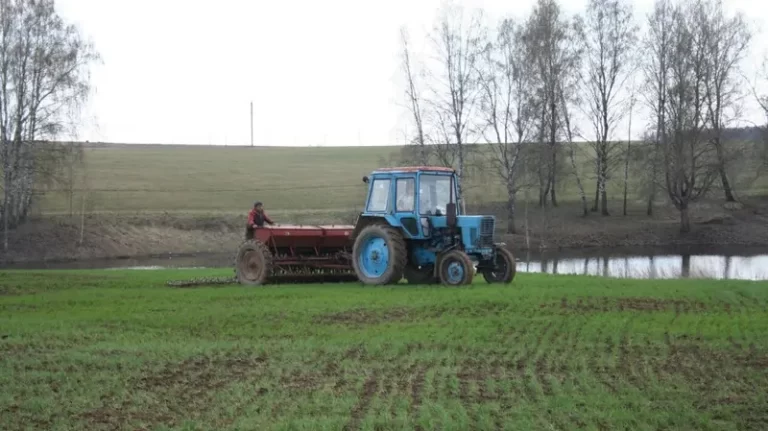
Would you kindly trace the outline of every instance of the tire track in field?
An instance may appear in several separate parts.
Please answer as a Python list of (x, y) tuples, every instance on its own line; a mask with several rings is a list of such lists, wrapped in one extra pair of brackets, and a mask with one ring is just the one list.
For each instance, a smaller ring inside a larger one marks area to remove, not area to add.
[[(492, 394), (486, 383), (489, 378), (499, 378), (491, 372), (491, 364), (499, 361), (500, 351), (491, 351), (483, 352), (478, 355), (462, 359), (455, 367), (455, 376), (458, 382), (458, 388), (450, 393), (457, 398), (465, 411), (469, 420), (468, 429), (476, 429), (479, 421), (479, 413), (477, 410), (477, 405), (490, 401), (496, 400), (495, 394)], [(451, 380), (451, 375), (447, 375), (445, 381)], [(480, 356), (482, 359), (475, 359)]]
[(739, 350), (743, 349), (747, 345), (749, 344), (750, 336), (749, 331), (745, 322), (749, 322), (750, 316), (746, 309), (747, 308), (742, 305), (741, 304), (738, 311), (738, 315), (736, 319), (737, 325), (738, 335), (740, 342)]
[[(470, 360), (464, 361), (458, 373), (460, 381), (460, 398), (467, 411), (473, 429), (479, 427), (480, 419), (479, 407), (491, 402), (502, 402), (504, 394), (500, 392), (499, 383), (503, 381), (503, 361), (504, 349), (490, 352), (485, 356), (486, 360)], [(499, 424), (502, 419), (501, 414), (497, 409), (493, 409), (489, 413), (494, 423)], [(490, 385), (490, 381), (495, 382)]]
[[(481, 403), (496, 401), (500, 401), (503, 395), (499, 393), (500, 391), (499, 383), (501, 374), (499, 366), (492, 366), (491, 375), (487, 377), (480, 382), (478, 382), (478, 397)], [(491, 419), (494, 425), (494, 429), (499, 430), (503, 429), (503, 417), (499, 411), (494, 408), (489, 411)], [(493, 388), (489, 387), (488, 379), (493, 378), (495, 382)]]
[[(559, 326), (554, 329), (547, 340), (547, 344), (539, 357), (545, 361), (542, 369), (546, 370), (546, 374), (537, 376), (542, 383), (542, 387), (545, 397), (551, 397), (562, 393), (563, 389), (563, 384), (567, 377), (569, 371), (564, 359), (569, 346), (569, 329), (574, 319), (573, 315), (563, 318)], [(572, 429), (573, 424), (569, 423), (566, 415), (556, 415), (551, 416), (550, 420), (555, 428), (563, 430), (567, 430)], [(554, 379), (556, 385), (551, 384)], [(554, 356), (550, 359), (550, 353)]]
[(524, 335), (533, 333), (534, 327), (527, 320), (519, 323), (513, 337), (513, 342), (505, 344), (509, 347), (505, 352), (502, 359), (502, 368), (505, 375), (505, 379), (509, 384), (509, 393), (504, 394), (505, 397), (515, 394), (522, 397), (524, 393), (523, 388), (517, 385), (524, 383), (524, 370), (521, 369), (525, 366), (526, 357), (529, 355), (527, 345), (524, 341)]
[(400, 363), (397, 359), (401, 357), (394, 358), (383, 367), (383, 372), (381, 378), (382, 382), (377, 395), (380, 399), (384, 401), (382, 405), (382, 415), (385, 408), (389, 413), (392, 418), (396, 417), (397, 407), (397, 391), (400, 377), (398, 374), (398, 367)]
[(408, 410), (408, 416), (411, 422), (415, 424), (414, 429), (418, 431), (422, 430), (421, 426), (418, 423), (418, 417), (423, 399), (423, 395), (426, 379), (426, 375), (430, 368), (431, 364), (427, 363), (427, 364), (416, 365), (415, 373), (410, 386), (410, 404)]
[(615, 394), (619, 392), (614, 381), (609, 376), (609, 364), (613, 351), (613, 342), (610, 335), (604, 337), (605, 347), (600, 350), (600, 345), (605, 333), (603, 327), (599, 327), (597, 331), (595, 340), (594, 351), (590, 356), (588, 363), (589, 368), (595, 375), (600, 383), (608, 389), (610, 393)]
[(579, 355), (575, 355), (577, 342), (578, 338), (585, 325), (584, 320), (575, 315), (566, 319), (561, 326), (565, 329), (564, 336), (556, 338), (557, 342), (552, 350), (553, 356), (549, 364), (550, 373), (557, 381), (561, 387), (569, 378), (573, 379), (573, 368), (568, 360)]
[(361, 392), (359, 396), (359, 401), (352, 410), (349, 423), (342, 429), (345, 431), (351, 431), (360, 429), (360, 424), (362, 420), (369, 411), (371, 403), (377, 392), (379, 384), (378, 371), (374, 371), (371, 375), (366, 378)]
[(521, 345), (521, 349), (515, 360), (515, 368), (521, 387), (521, 396), (525, 398), (531, 399), (536, 396), (530, 390), (526, 376), (527, 364), (532, 355), (531, 348), (528, 342)]
[(640, 388), (644, 387), (642, 380), (638, 377), (636, 372), (637, 366), (636, 362), (640, 356), (632, 347), (632, 342), (630, 334), (634, 318), (629, 318), (621, 330), (618, 351), (618, 373), (622, 380), (625, 379), (633, 386)]
[[(470, 386), (472, 382), (482, 377), (482, 372), (476, 363), (470, 365), (463, 363), (459, 368), (457, 375), (457, 378), (459, 383), (458, 396), (462, 407), (465, 411), (469, 420), (468, 427), (470, 429), (476, 429), (478, 420), (476, 410), (476, 399), (472, 396)], [(450, 378), (448, 375), (446, 378)]]
[[(524, 385), (525, 396), (532, 402), (538, 402), (538, 395), (532, 386), (538, 381), (537, 374), (537, 364), (531, 364), (534, 366), (529, 366), (528, 363), (535, 357), (553, 324), (551, 320), (543, 329), (537, 332), (538, 337), (533, 344), (533, 349), (527, 345), (524, 356), (518, 362), (518, 369)], [(525, 375), (529, 368), (532, 368), (530, 379), (527, 379)]]
[(535, 376), (542, 390), (544, 396), (547, 397), (554, 395), (554, 389), (550, 379), (554, 378), (552, 365), (553, 359), (549, 357), (557, 347), (558, 343), (561, 339), (567, 324), (567, 319), (562, 319), (559, 325), (555, 327), (549, 332), (545, 332), (545, 334), (541, 339), (538, 351), (538, 355), (535, 361)]
[(583, 318), (579, 318), (580, 322), (573, 333), (568, 349), (556, 354), (562, 355), (563, 357), (561, 368), (563, 372), (568, 374), (579, 394), (583, 395), (583, 394), (587, 393), (582, 381), (573, 374), (581, 367), (569, 362), (572, 360), (581, 357), (579, 353), (579, 345), (584, 328), (587, 326), (587, 319)]
[(642, 337), (642, 347), (639, 347), (639, 343), (633, 351), (637, 356), (637, 361), (642, 363), (638, 368), (639, 377), (645, 386), (652, 386), (659, 381), (659, 377), (657, 371), (659, 367), (660, 358), (663, 358), (663, 353), (657, 344), (653, 344), (650, 338), (646, 335)]
[(616, 346), (616, 342), (614, 340), (612, 335), (607, 335), (605, 338), (605, 347), (602, 366), (602, 371), (601, 375), (603, 379), (611, 385), (609, 386), (614, 393), (618, 392), (616, 379), (612, 374), (612, 370), (614, 369), (616, 361), (614, 359), (618, 357)]
[(513, 405), (517, 403), (516, 396), (522, 396), (523, 390), (516, 385), (524, 383), (524, 379), (515, 379), (521, 375), (518, 367), (518, 363), (526, 354), (526, 350), (521, 342), (524, 335), (531, 332), (531, 326), (527, 320), (518, 324), (505, 344), (506, 348), (499, 352), (499, 357), (495, 364), (495, 368), (494, 375), (500, 377), (497, 381), (496, 398), (499, 404), (498, 409), (494, 410), (493, 417), (496, 430), (504, 430), (504, 419), (507, 411), (511, 410)]
[[(397, 400), (406, 398), (410, 392), (410, 384), (411, 380), (417, 373), (419, 369), (419, 365), (415, 360), (405, 367), (399, 369), (403, 371), (398, 378), (395, 387), (395, 398), (392, 403), (390, 412), (392, 417), (397, 417), (398, 411), (398, 404)], [(398, 367), (397, 363), (394, 367)]]
[[(741, 291), (737, 290), (740, 317), (744, 317), (743, 321), (750, 322), (753, 318), (753, 308), (759, 305), (759, 301), (755, 298), (748, 296)], [(742, 338), (745, 342), (745, 345), (754, 335), (760, 336), (760, 334), (750, 334), (746, 326), (747, 325), (739, 324), (739, 327), (742, 333)]]

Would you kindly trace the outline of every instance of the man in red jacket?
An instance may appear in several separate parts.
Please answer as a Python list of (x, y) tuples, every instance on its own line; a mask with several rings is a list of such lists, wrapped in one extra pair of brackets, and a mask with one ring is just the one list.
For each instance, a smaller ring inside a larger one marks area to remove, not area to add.
[(246, 232), (246, 239), (252, 239), (253, 237), (254, 229), (258, 228), (263, 227), (265, 222), (270, 225), (274, 225), (274, 223), (266, 214), (263, 209), (263, 206), (261, 202), (255, 202), (253, 209), (249, 213), (248, 218), (248, 222)]

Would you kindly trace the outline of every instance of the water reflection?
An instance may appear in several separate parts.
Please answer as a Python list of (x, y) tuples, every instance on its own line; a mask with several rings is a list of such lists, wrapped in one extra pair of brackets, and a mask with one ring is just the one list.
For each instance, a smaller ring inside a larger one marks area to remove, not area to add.
[(48, 269), (63, 270), (76, 269), (80, 270), (97, 269), (106, 269), (111, 270), (126, 269), (145, 270), (178, 269), (217, 268), (232, 266), (232, 255), (228, 253), (202, 253), (195, 255), (177, 255), (136, 257), (116, 259), (88, 259), (73, 261), (22, 262), (0, 265), (0, 269), (22, 269), (31, 270)]
[(519, 259), (518, 264), (518, 272), (543, 272), (553, 274), (568, 274), (591, 275), (610, 277), (663, 279), (684, 278), (731, 279), (754, 280), (768, 280), (768, 254), (745, 256), (727, 255), (715, 255), (667, 254), (669, 255), (629, 256), (604, 256), (561, 258), (556, 257), (533, 259)]
[[(703, 249), (671, 250), (649, 249), (612, 250), (609, 254), (604, 251), (587, 249), (566, 251), (554, 254), (517, 254), (517, 269), (521, 272), (544, 272), (552, 274), (574, 274), (629, 278), (651, 278), (655, 279), (690, 278), (768, 280), (768, 248), (735, 248), (719, 247), (714, 249)], [(134, 269), (151, 270), (169, 268), (179, 269), (194, 268), (226, 268), (232, 265), (232, 253), (208, 253), (189, 256), (174, 255), (118, 259), (103, 259), (68, 262), (32, 262), (0, 265), (0, 269)]]

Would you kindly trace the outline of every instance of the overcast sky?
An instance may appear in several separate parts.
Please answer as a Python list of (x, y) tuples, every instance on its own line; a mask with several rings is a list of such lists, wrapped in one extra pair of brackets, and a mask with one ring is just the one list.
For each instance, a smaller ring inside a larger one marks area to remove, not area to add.
[[(258, 1), (232, 0), (57, 0), (59, 12), (69, 21), (78, 24), (103, 57), (103, 63), (93, 68), (93, 92), (78, 139), (109, 142), (241, 145), (250, 143), (250, 102), (254, 101), (255, 145), (374, 145), (403, 144), (408, 115), (398, 104), (403, 102), (399, 63), (399, 26), (408, 25), (415, 43), (432, 27), (440, 0), (399, 0), (377, 1), (349, 0)], [(466, 0), (461, 3), (467, 8), (482, 7), (492, 23), (506, 15), (523, 18), (530, 11), (535, 0)], [(724, 0), (728, 10), (745, 12), (756, 28), (762, 29), (768, 21), (768, 3), (764, 0)], [(768, 46), (766, 32), (755, 37), (750, 64), (754, 67)], [(566, 14), (582, 12), (587, 0), (560, 0)], [(635, 0), (635, 13), (642, 19), (650, 10), (654, 0)], [(754, 109), (749, 116), (756, 121), (759, 117)]]

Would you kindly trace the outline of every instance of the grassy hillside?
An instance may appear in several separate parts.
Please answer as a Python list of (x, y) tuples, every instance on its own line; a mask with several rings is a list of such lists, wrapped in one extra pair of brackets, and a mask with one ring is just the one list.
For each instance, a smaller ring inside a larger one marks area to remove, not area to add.
[(2, 272), (0, 290), (0, 429), (13, 429), (303, 430), (650, 429), (761, 430), (768, 428), (768, 320), (763, 318), (768, 302), (767, 283), (688, 281), (644, 281), (521, 274), (511, 287), (478, 285), (465, 289), (399, 287), (369, 290), (356, 285), (288, 286), (259, 289), (239, 287), (176, 289), (163, 286), (166, 279), (231, 274), (231, 270), (211, 271)]
[[(87, 194), (86, 206), (90, 212), (161, 212), (165, 211), (192, 213), (232, 212), (241, 213), (249, 208), (254, 200), (263, 200), (272, 211), (332, 211), (360, 208), (363, 204), (365, 187), (360, 178), (379, 166), (396, 163), (401, 147), (299, 148), (264, 148), (121, 145), (89, 148), (86, 153), (88, 187), (94, 191)], [(472, 171), (466, 182), (468, 202), (475, 204), (504, 201), (505, 192), (494, 172), (488, 168)], [(732, 180), (740, 194), (768, 194), (768, 178), (752, 182), (756, 170), (747, 166), (748, 159), (733, 163)], [(589, 146), (585, 144), (578, 151), (578, 168), (589, 197), (594, 197), (594, 169)], [(559, 199), (564, 202), (577, 200), (579, 196), (574, 178), (570, 170), (570, 161), (561, 156), (562, 170), (559, 185)], [(42, 198), (36, 210), (43, 213), (59, 213), (69, 211), (69, 194), (62, 192), (51, 192)], [(641, 178), (644, 167), (633, 161), (630, 173), (630, 198), (641, 203), (645, 196)], [(623, 188), (623, 166), (614, 173), (609, 185), (609, 193), (618, 210)], [(78, 193), (71, 202), (78, 211), (82, 203)], [(643, 160), (642, 149), (636, 144), (635, 160)]]
[[(122, 146), (90, 148), (86, 150), (88, 186), (96, 190), (88, 195), (88, 203), (94, 211), (165, 211), (240, 212), (249, 209), (255, 199), (264, 201), (269, 208), (298, 209), (307, 207), (314, 209), (348, 208), (360, 202), (364, 186), (360, 179), (394, 151), (390, 148), (266, 148), (155, 146)], [(39, 208), (44, 212), (60, 212), (68, 209), (67, 194), (53, 193), (45, 197)], [(73, 200), (79, 204), (79, 196)]]
[[(85, 189), (68, 194), (65, 183), (37, 198), (29, 222), (10, 233), (8, 253), (0, 250), (0, 260), (17, 261), (60, 259), (81, 259), (168, 253), (230, 252), (242, 237), (246, 214), (256, 199), (265, 202), (268, 212), (280, 223), (352, 223), (364, 204), (366, 187), (360, 179), (378, 167), (402, 164), (403, 147), (297, 148), (269, 148), (138, 145), (99, 145), (86, 148), (86, 169), (78, 171), (74, 189)], [(501, 239), (517, 250), (547, 248), (620, 247), (686, 245), (768, 245), (768, 176), (757, 177), (749, 148), (743, 144), (730, 165), (730, 179), (744, 207), (724, 207), (722, 193), (714, 189), (711, 196), (690, 208), (694, 231), (682, 237), (679, 232), (679, 214), (663, 191), (658, 192), (653, 217), (646, 216), (645, 146), (634, 143), (630, 167), (628, 216), (622, 216), (623, 166), (619, 164), (608, 183), (611, 217), (582, 217), (580, 198), (569, 159), (562, 153), (559, 159), (558, 208), (537, 208), (537, 188), (529, 190), (530, 205), (525, 205), (525, 191), (517, 195), (516, 234)], [(509, 233), (505, 188), (488, 162), (486, 146), (478, 146), (471, 156), (464, 183), (469, 210), (498, 216), (498, 234)], [(591, 205), (595, 189), (594, 166), (590, 145), (577, 146), (577, 168)], [(75, 217), (69, 217), (70, 202)]]

